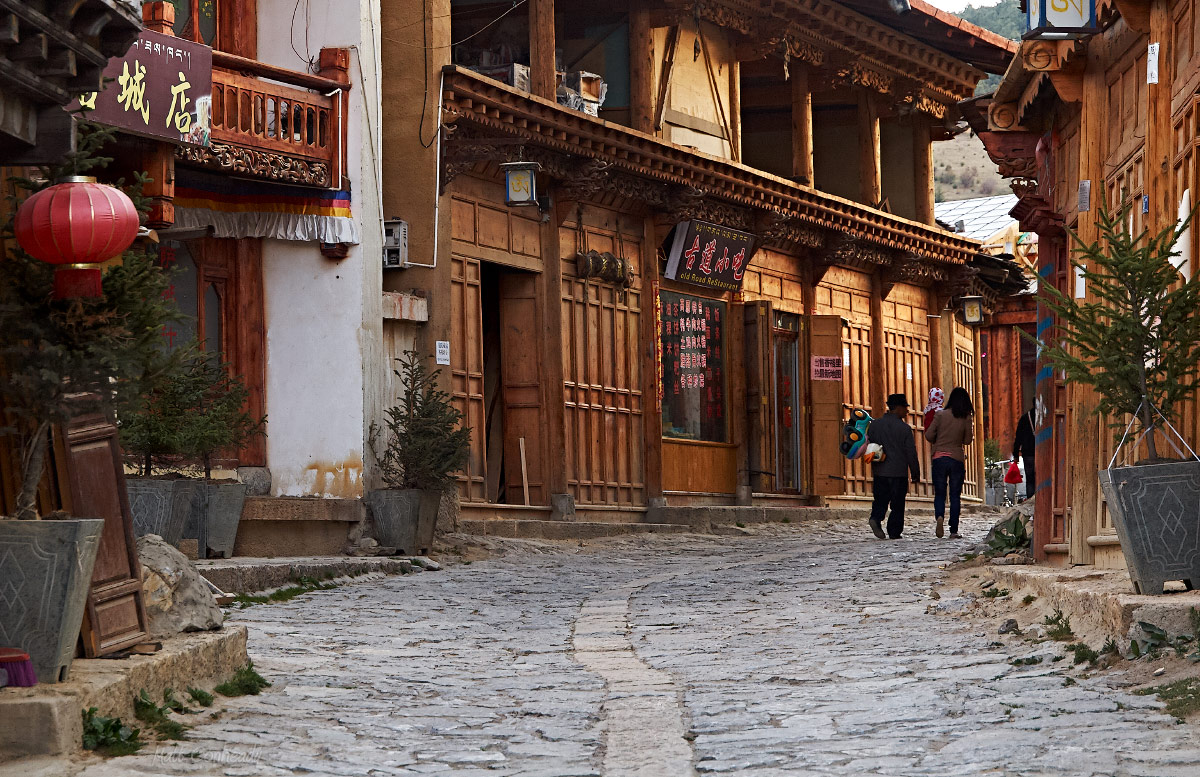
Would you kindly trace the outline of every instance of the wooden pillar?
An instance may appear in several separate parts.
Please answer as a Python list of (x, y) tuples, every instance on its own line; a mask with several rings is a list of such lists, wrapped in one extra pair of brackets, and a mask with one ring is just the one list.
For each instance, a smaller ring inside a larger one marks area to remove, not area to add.
[(804, 63), (794, 63), (790, 70), (791, 91), (792, 163), (792, 178), (798, 183), (815, 188), (812, 100), (809, 78), (810, 68)]
[[(941, 318), (928, 317), (925, 322), (928, 329), (930, 354), (930, 381), (932, 387), (944, 387), (944, 378), (942, 366), (942, 351), (944, 347), (942, 335)], [(932, 289), (928, 289), (926, 293), (928, 313), (932, 316), (942, 316), (941, 301), (938, 294)], [(952, 349), (952, 340), (950, 345)]]
[(745, 314), (741, 294), (731, 295), (727, 310), (724, 335), (728, 344), (726, 348), (727, 362), (731, 367), (728, 380), (729, 396), (727, 407), (740, 409), (729, 413), (730, 441), (736, 445), (737, 477), (735, 500), (736, 505), (748, 506), (753, 503), (753, 490), (750, 472), (750, 452), (747, 429), (747, 415), (744, 409), (747, 405), (746, 364), (746, 344), (745, 327), (738, 324), (744, 321)]
[[(1100, 465), (1100, 438), (1107, 433), (1095, 411), (1098, 397), (1092, 388), (1073, 382), (1068, 388), (1068, 415), (1067, 470), (1072, 473), (1068, 501), (1067, 543), (1069, 547), (1069, 564), (1091, 564), (1094, 559), (1094, 551), (1087, 541), (1088, 537), (1098, 533), (1100, 508), (1098, 479), (1096, 473)], [(1085, 70), (1079, 133), (1079, 179), (1091, 181), (1091, 210), (1079, 213), (1077, 233), (1084, 244), (1094, 242), (1098, 234), (1096, 223), (1097, 211), (1102, 199), (1104, 171), (1104, 139), (1108, 123), (1104, 61), (1097, 46), (1090, 46)], [(1089, 290), (1088, 301), (1097, 301)]]
[(1145, 226), (1152, 234), (1174, 222), (1177, 218), (1178, 204), (1172, 196), (1171, 161), (1173, 150), (1171, 111), (1172, 80), (1168, 77), (1172, 70), (1168, 63), (1173, 62), (1171, 16), (1167, 0), (1152, 0), (1150, 7), (1150, 26), (1149, 43), (1159, 43), (1160, 49), (1158, 57), (1160, 78), (1158, 84), (1147, 84), (1147, 129), (1145, 137), (1145, 190), (1150, 199)]
[[(870, 341), (869, 356), (870, 404), (873, 416), (879, 418), (886, 410), (886, 397), (889, 392), (886, 366), (885, 339), (883, 327), (882, 292), (882, 277), (880, 271), (876, 271), (872, 276), (870, 304)], [(909, 402), (916, 402), (914, 398), (910, 397)]]
[(530, 70), (530, 89), (533, 94), (550, 100), (555, 100), (556, 84), (554, 0), (529, 0)]
[(915, 113), (913, 126), (915, 206), (915, 221), (927, 224), (933, 224), (935, 219), (934, 212), (934, 191), (932, 142), (928, 117)]
[(654, 134), (654, 77), (653, 46), (649, 7), (641, 0), (629, 0), (630, 102), (632, 129), (649, 134)]
[(983, 502), (986, 494), (986, 482), (984, 448), (986, 440), (984, 422), (983, 389), (983, 363), (981, 347), (980, 327), (975, 325), (972, 329), (973, 348), (975, 356), (974, 386), (967, 387), (973, 396), (973, 403), (976, 409), (974, 417), (974, 443), (968, 449), (969, 453), (975, 460), (980, 479), (976, 486)]
[(881, 146), (879, 117), (874, 95), (865, 89), (860, 89), (858, 93), (858, 126), (860, 198), (863, 203), (872, 207), (878, 206), (882, 199)]
[(742, 159), (742, 136), (740, 116), (741, 104), (740, 62), (734, 61), (729, 64), (729, 113), (728, 117), (730, 137), (729, 141), (732, 160), (740, 162)]
[(664, 225), (661, 234), (653, 217), (647, 216), (644, 223), (644, 239), (642, 267), (637, 269), (641, 273), (642, 295), (640, 336), (642, 361), (643, 393), (644, 479), (648, 506), (664, 505), (662, 471), (662, 411), (658, 391), (658, 344), (660, 336), (655, 314), (658, 303), (657, 286), (660, 278), (657, 248), (672, 225)]
[(563, 308), (562, 295), (563, 279), (559, 233), (560, 219), (552, 217), (540, 225), (541, 251), (543, 270), (540, 277), (542, 306), (541, 380), (542, 422), (546, 425), (546, 453), (543, 466), (551, 503), (556, 513), (555, 518), (565, 517), (562, 503), (569, 492), (567, 482), (567, 458), (565, 434), (564, 372), (563, 365)]

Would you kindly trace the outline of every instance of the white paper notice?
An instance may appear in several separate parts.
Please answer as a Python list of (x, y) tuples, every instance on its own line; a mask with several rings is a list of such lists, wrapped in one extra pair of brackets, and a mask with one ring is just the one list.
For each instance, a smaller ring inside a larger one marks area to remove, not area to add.
[(1091, 180), (1081, 180), (1078, 185), (1078, 212), (1086, 212), (1090, 211)]
[(912, 363), (906, 363), (906, 380), (912, 380), (913, 374)]
[(1148, 44), (1147, 69), (1147, 84), (1159, 84), (1159, 58), (1160, 44), (1156, 42)]
[(1074, 266), (1074, 277), (1075, 281), (1074, 296), (1077, 299), (1084, 299), (1086, 296), (1086, 279), (1084, 273), (1084, 269), (1078, 266)]
[(844, 347), (842, 353), (843, 361), (843, 365), (847, 367), (850, 365), (850, 347)]
[(436, 363), (439, 365), (450, 365), (450, 341), (436, 341)]

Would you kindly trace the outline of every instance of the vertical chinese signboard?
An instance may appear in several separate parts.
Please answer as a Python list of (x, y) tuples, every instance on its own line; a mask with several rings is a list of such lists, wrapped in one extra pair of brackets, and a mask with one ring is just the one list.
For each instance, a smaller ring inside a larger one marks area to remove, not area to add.
[(665, 277), (721, 292), (740, 291), (745, 270), (754, 254), (754, 238), (752, 234), (700, 221), (693, 220), (679, 223), (675, 229), (675, 235), (667, 261)]
[(201, 44), (150, 31), (143, 31), (136, 42), (123, 57), (111, 59), (103, 72), (104, 86), (101, 91), (82, 95), (65, 109), (72, 112), (83, 109), (90, 120), (134, 134), (171, 142), (205, 146), (209, 144), (212, 91), (212, 49)]
[(669, 438), (721, 442), (727, 442), (724, 334), (726, 307), (723, 302), (661, 290), (661, 355), (663, 396), (662, 413), (663, 436)]

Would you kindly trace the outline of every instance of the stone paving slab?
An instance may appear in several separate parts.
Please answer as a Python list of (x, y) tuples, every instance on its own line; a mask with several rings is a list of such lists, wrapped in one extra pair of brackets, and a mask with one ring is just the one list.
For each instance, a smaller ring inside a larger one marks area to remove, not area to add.
[(1106, 777), (1200, 775), (1200, 734), (1163, 713), (1160, 702), (1115, 688), (1104, 675), (1084, 676), (1063, 662), (1013, 666), (1032, 646), (1015, 638), (998, 642), (994, 623), (926, 612), (926, 592), (962, 547), (983, 537), (988, 521), (969, 517), (963, 543), (934, 539), (929, 519), (912, 521), (903, 541), (875, 541), (861, 521), (759, 526), (745, 538), (680, 535), (632, 537), (511, 553), (501, 558), (454, 565), (436, 575), (396, 577), (309, 594), (282, 604), (251, 607), (233, 615), (251, 631), (251, 658), (274, 685), (260, 696), (223, 700), (217, 718), (195, 726), (185, 742), (156, 744), (134, 757), (76, 762), (66, 772), (91, 777), (199, 775), (519, 775), (532, 777), (662, 775), (961, 777), (979, 775)]

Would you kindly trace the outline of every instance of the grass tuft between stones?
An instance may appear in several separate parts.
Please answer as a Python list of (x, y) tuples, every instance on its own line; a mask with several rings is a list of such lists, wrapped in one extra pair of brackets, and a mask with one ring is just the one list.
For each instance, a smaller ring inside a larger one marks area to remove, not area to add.
[(1182, 722), (1189, 716), (1200, 711), (1200, 678), (1187, 678), (1175, 682), (1135, 691), (1139, 695), (1156, 695), (1165, 702), (1167, 712)]
[(245, 666), (238, 669), (230, 680), (215, 687), (215, 692), (228, 697), (237, 697), (247, 695), (257, 695), (264, 689), (271, 686), (270, 682), (266, 680), (254, 669), (252, 661)]
[(300, 577), (294, 585), (282, 588), (267, 594), (238, 594), (234, 599), (234, 604), (243, 609), (255, 604), (276, 603), (281, 603), (289, 601), (301, 595), (319, 590), (327, 590), (339, 587), (337, 583), (323, 581), (310, 577)]

